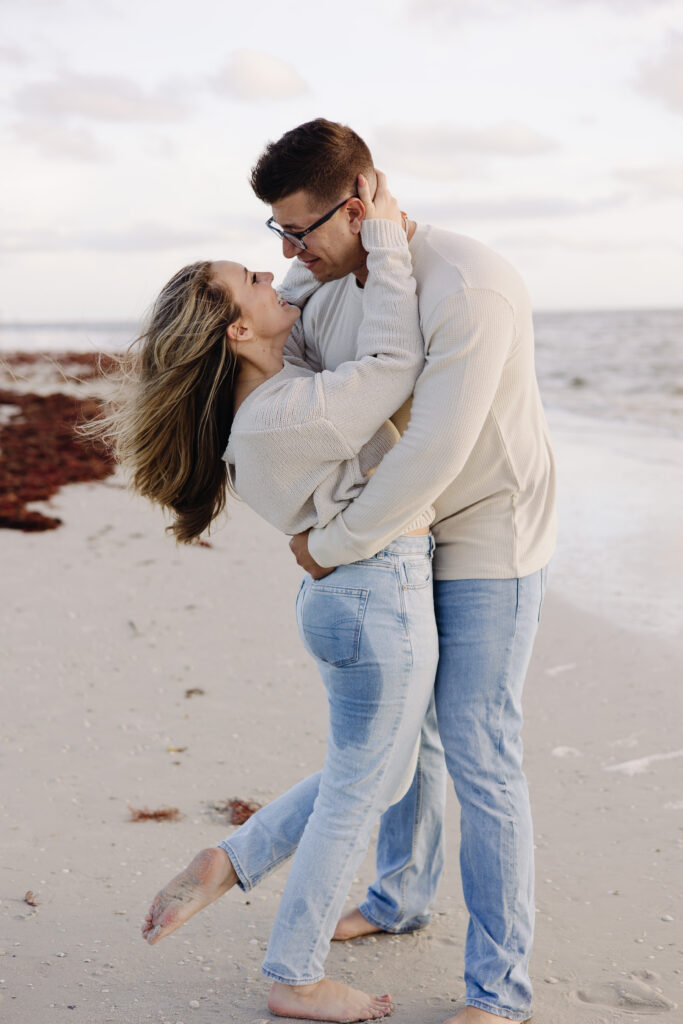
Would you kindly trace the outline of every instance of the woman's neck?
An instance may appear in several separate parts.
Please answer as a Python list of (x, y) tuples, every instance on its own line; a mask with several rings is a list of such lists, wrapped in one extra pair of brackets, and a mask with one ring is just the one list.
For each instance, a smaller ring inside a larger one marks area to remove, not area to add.
[(284, 366), (281, 345), (274, 346), (255, 340), (248, 356), (238, 357), (238, 369), (235, 385), (234, 412), (239, 406), (251, 392), (280, 372)]

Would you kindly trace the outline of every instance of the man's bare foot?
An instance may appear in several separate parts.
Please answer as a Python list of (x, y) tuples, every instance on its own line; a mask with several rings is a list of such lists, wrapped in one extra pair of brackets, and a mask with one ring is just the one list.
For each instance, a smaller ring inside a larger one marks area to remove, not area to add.
[(342, 1023), (379, 1019), (390, 1014), (392, 1008), (390, 997), (371, 995), (326, 978), (312, 985), (294, 986), (274, 982), (268, 998), (268, 1007), (273, 1014), (281, 1016)]
[(184, 924), (193, 915), (226, 893), (238, 880), (230, 859), (222, 848), (217, 847), (201, 850), (185, 869), (173, 878), (155, 897), (142, 926), (142, 935), (151, 946)]
[(337, 941), (344, 941), (358, 937), (383, 931), (383, 930), (374, 925), (366, 919), (357, 907), (340, 918), (332, 938)]
[[(501, 1021), (511, 1021), (511, 1018), (502, 1017), (488, 1012), (476, 1007), (466, 1006), (453, 1017), (448, 1019), (444, 1024), (500, 1024)], [(531, 1016), (525, 1020), (531, 1020)]]

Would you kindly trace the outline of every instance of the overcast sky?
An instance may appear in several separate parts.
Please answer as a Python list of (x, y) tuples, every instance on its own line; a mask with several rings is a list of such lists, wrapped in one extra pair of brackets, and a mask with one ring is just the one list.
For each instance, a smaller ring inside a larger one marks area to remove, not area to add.
[(193, 0), (0, 0), (0, 128), (3, 189), (0, 193), (0, 322), (137, 319), (167, 278), (184, 263), (203, 258), (229, 258), (282, 275), (285, 265), (277, 241), (263, 226), (270, 211), (253, 197), (246, 178), (263, 145), (297, 124), (320, 115), (350, 124), (365, 138), (404, 208), (415, 218), (480, 238), (522, 270), (537, 310), (683, 306), (683, 4), (678, 0), (366, 0), (355, 3)]

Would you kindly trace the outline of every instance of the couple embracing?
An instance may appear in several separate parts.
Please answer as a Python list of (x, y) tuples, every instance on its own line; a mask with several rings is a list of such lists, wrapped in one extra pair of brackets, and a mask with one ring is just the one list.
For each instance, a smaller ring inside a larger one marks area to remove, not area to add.
[[(324, 976), (330, 942), (373, 932), (403, 933), (426, 927), (444, 863), (443, 819), (447, 774), (452, 778), (461, 809), (460, 867), (469, 920), (465, 951), (466, 1007), (452, 1019), (464, 1024), (528, 1019), (532, 1003), (529, 966), (534, 919), (532, 828), (520, 737), (522, 690), (544, 599), (546, 569), (555, 544), (555, 471), (534, 370), (532, 318), (528, 295), (517, 273), (489, 248), (466, 237), (415, 222), (399, 209), (363, 140), (348, 127), (317, 118), (268, 145), (251, 173), (252, 188), (272, 210), (268, 223), (295, 264), (277, 293), (270, 275), (230, 261), (198, 262), (179, 271), (158, 296), (106, 428), (137, 490), (171, 511), (176, 539), (188, 543), (208, 527), (233, 492), (286, 534), (305, 576), (297, 598), (297, 620), (304, 645), (316, 661), (329, 701), (328, 749), (323, 769), (263, 808), (217, 847), (203, 850), (156, 895), (143, 925), (143, 936), (153, 945), (236, 884), (247, 892), (273, 869), (293, 858), (262, 969), (272, 982), (268, 1006), (278, 1016), (335, 1021), (375, 1020), (391, 1013), (391, 996), (366, 994)], [(378, 819), (377, 877), (360, 906), (343, 916), (343, 904)]]

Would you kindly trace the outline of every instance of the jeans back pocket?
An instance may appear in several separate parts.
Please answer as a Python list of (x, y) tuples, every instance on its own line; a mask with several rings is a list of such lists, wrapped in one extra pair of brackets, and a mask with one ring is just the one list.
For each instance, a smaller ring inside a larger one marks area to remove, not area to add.
[(297, 615), (300, 634), (305, 647), (316, 659), (338, 667), (351, 664), (358, 661), (362, 626), (370, 590), (335, 587), (312, 581), (301, 590), (297, 604)]

